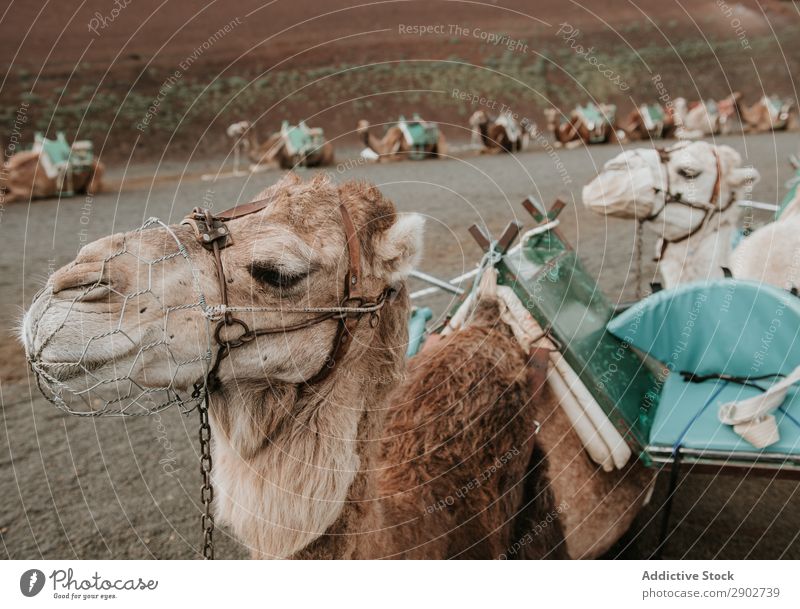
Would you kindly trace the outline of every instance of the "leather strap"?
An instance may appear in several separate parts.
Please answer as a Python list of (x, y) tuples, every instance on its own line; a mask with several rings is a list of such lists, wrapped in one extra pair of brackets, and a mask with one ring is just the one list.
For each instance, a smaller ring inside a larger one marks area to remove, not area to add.
[(221, 220), (226, 221), (235, 219), (255, 213), (264, 209), (275, 201), (275, 197), (269, 197), (238, 205), (218, 213), (214, 214), (214, 217)]
[(349, 267), (346, 277), (345, 294), (345, 299), (349, 300), (362, 297), (360, 272), (361, 268), (360, 259), (360, 246), (355, 227), (349, 212), (343, 203), (340, 203), (339, 208), (342, 219), (345, 236)]
[[(716, 171), (716, 179), (712, 190), (711, 201), (707, 204), (695, 204), (675, 198), (669, 191), (670, 187), (669, 168), (666, 166), (666, 181), (667, 189), (664, 193), (665, 199), (664, 208), (668, 203), (679, 203), (691, 207), (706, 210), (703, 220), (686, 234), (674, 240), (661, 239), (655, 259), (656, 262), (660, 261), (669, 245), (683, 242), (705, 227), (711, 217), (716, 213), (727, 210), (733, 202), (733, 196), (724, 208), (718, 208), (721, 192), (721, 185), (722, 169), (719, 155), (714, 147), (713, 152), (715, 157)], [(667, 164), (670, 159), (671, 150), (657, 149), (662, 163)], [(662, 212), (664, 207), (657, 213), (646, 219), (651, 221)]]
[[(214, 335), (219, 346), (217, 358), (208, 376), (214, 377), (221, 361), (230, 354), (231, 349), (241, 346), (253, 340), (258, 336), (296, 331), (313, 326), (328, 320), (337, 319), (337, 329), (329, 352), (322, 367), (306, 384), (316, 384), (328, 377), (348, 351), (362, 313), (354, 314), (328, 312), (295, 324), (277, 327), (251, 330), (246, 323), (226, 312), (222, 320), (218, 322)], [(196, 208), (182, 223), (192, 227), (197, 241), (213, 253), (222, 304), (228, 306), (227, 285), (220, 250), (233, 242), (225, 222), (252, 214), (262, 210), (274, 202), (274, 196), (231, 207), (214, 215), (208, 209)], [(348, 269), (345, 275), (345, 285), (340, 307), (359, 306), (365, 304), (361, 284), (361, 252), (357, 231), (347, 208), (341, 201), (339, 206), (347, 253)], [(243, 330), (237, 338), (222, 337), (223, 328), (237, 326)], [(378, 298), (375, 304), (383, 304), (391, 292), (388, 287)], [(377, 311), (372, 313), (373, 319), (377, 318)]]

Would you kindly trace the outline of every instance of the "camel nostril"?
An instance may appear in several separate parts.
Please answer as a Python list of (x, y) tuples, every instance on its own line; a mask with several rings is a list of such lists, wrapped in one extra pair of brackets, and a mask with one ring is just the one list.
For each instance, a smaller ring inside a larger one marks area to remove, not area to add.
[(96, 300), (107, 295), (110, 290), (110, 283), (105, 274), (105, 264), (100, 261), (94, 262), (80, 263), (65, 267), (55, 272), (52, 277), (52, 290), (54, 295), (67, 293), (84, 301)]

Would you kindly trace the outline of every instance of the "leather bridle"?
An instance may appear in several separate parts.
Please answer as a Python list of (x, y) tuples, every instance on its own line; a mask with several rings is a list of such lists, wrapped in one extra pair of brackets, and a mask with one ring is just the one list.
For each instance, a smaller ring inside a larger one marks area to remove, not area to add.
[(732, 193), (730, 199), (724, 207), (719, 207), (721, 192), (722, 169), (720, 159), (716, 149), (712, 147), (712, 151), (715, 157), (716, 177), (709, 202), (694, 202), (686, 200), (680, 194), (676, 195), (671, 191), (669, 165), (671, 154), (676, 148), (665, 149), (661, 148), (657, 149), (659, 159), (665, 170), (665, 188), (652, 187), (657, 194), (664, 194), (664, 204), (658, 211), (643, 219), (641, 222), (652, 221), (663, 212), (668, 204), (679, 204), (704, 211), (704, 215), (702, 220), (686, 234), (676, 239), (667, 239), (663, 236), (656, 257), (656, 261), (662, 258), (665, 250), (668, 245), (682, 242), (694, 235), (707, 225), (712, 216), (728, 209), (733, 202), (736, 194)]
[[(220, 316), (213, 334), (218, 347), (217, 356), (205, 380), (215, 379), (221, 361), (230, 354), (231, 350), (249, 343), (260, 336), (298, 331), (331, 320), (337, 320), (337, 328), (331, 348), (321, 369), (304, 383), (308, 385), (318, 384), (328, 377), (347, 353), (360, 318), (366, 314), (370, 315), (371, 325), (375, 328), (381, 310), (393, 292), (389, 286), (376, 298), (371, 300), (364, 297), (361, 287), (361, 256), (357, 232), (349, 212), (343, 203), (338, 203), (346, 244), (349, 265), (345, 277), (344, 294), (337, 306), (320, 308), (308, 307), (299, 308), (279, 307), (230, 307), (228, 301), (227, 283), (220, 250), (234, 243), (227, 222), (261, 211), (273, 202), (272, 197), (243, 204), (215, 214), (208, 209), (197, 207), (180, 223), (191, 227), (198, 242), (213, 254), (222, 305), (214, 308)], [(241, 310), (252, 312), (264, 311), (314, 314), (309, 318), (298, 323), (268, 328), (252, 329), (241, 319), (232, 314)], [(243, 332), (234, 338), (224, 336), (224, 330), (239, 327)]]
[[(217, 371), (222, 360), (229, 355), (232, 349), (248, 344), (259, 336), (292, 332), (311, 327), (329, 320), (336, 320), (337, 327), (331, 348), (320, 370), (302, 384), (297, 385), (298, 395), (305, 387), (321, 383), (331, 374), (347, 353), (360, 318), (369, 313), (371, 326), (376, 328), (381, 310), (395, 291), (387, 286), (376, 299), (370, 300), (362, 294), (361, 257), (357, 232), (346, 206), (340, 200), (339, 207), (347, 250), (348, 269), (345, 275), (344, 295), (336, 307), (230, 307), (228, 301), (227, 282), (220, 251), (233, 243), (232, 235), (226, 222), (259, 212), (274, 202), (272, 197), (236, 206), (216, 214), (205, 208), (197, 207), (180, 223), (191, 227), (198, 242), (213, 254), (222, 305), (206, 308), (206, 314), (217, 322), (213, 335), (218, 347), (216, 358), (207, 373), (195, 382), (192, 398), (196, 399), (199, 416), (200, 463), (202, 476), (201, 497), (202, 504), (201, 525), (203, 532), (203, 556), (207, 559), (214, 559), (214, 518), (210, 507), (214, 497), (212, 477), (211, 429), (209, 415), (209, 394), (218, 384)], [(235, 311), (310, 313), (312, 317), (298, 323), (268, 328), (252, 329), (241, 319), (233, 315)], [(223, 329), (237, 327), (243, 331), (236, 338), (223, 336)]]

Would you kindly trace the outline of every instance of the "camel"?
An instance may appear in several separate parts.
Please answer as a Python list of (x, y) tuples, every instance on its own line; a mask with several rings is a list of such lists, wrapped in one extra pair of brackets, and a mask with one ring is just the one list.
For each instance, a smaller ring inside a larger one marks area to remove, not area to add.
[(612, 143), (619, 141), (615, 124), (616, 106), (608, 104), (601, 104), (597, 106), (591, 103), (586, 106), (577, 106), (566, 120), (559, 120), (557, 111), (552, 108), (544, 109), (548, 128), (553, 134), (557, 145), (564, 145), (568, 147), (573, 147), (581, 144)]
[[(213, 364), (214, 377), (209, 379), (215, 515), (259, 558), (501, 557), (594, 557), (609, 547), (631, 523), (645, 480), (635, 463), (627, 471), (605, 476), (583, 458), (582, 448), (546, 388), (533, 387), (537, 374), (508, 327), (498, 323), (496, 302), (480, 302), (475, 322), (415, 359), (406, 374), (404, 357), (409, 307), (405, 279), (420, 255), (422, 218), (414, 214), (401, 216), (375, 187), (351, 182), (337, 186), (324, 174), (304, 183), (292, 173), (258, 195), (273, 202), (254, 214), (226, 222), (234, 241), (222, 251), (229, 306), (258, 307), (238, 314), (252, 328), (284, 327), (297, 321), (300, 307), (325, 307), (339, 301), (345, 277), (351, 277), (339, 205), (349, 210), (361, 251), (361, 289), (368, 295), (392, 292), (380, 313), (355, 325), (347, 354), (319, 385), (306, 384), (324, 365), (335, 331), (335, 320), (289, 332), (258, 336)], [(207, 372), (208, 321), (202, 308), (188, 306), (190, 286), (198, 281), (206, 303), (221, 302), (214, 257), (204, 250), (189, 227), (182, 225), (109, 236), (83, 247), (75, 261), (53, 273), (24, 316), (20, 335), (34, 370), (50, 369), (60, 384), (84, 389), (88, 380), (99, 394), (114, 399), (130, 390), (118, 378), (121, 369), (144, 391), (169, 385), (179, 394), (187, 394)], [(153, 336), (169, 335), (168, 349), (151, 349)], [(191, 265), (170, 254), (177, 238)], [(447, 383), (471, 389), (469, 398), (447, 390)], [(160, 261), (159, 273), (151, 273), (151, 260)], [(536, 437), (534, 415), (543, 425)], [(121, 248), (135, 255), (117, 255)]]
[(557, 146), (578, 145), (580, 137), (571, 118), (563, 120), (559, 120), (559, 112), (554, 108), (546, 108), (544, 112), (546, 120), (546, 128), (552, 133)]
[(519, 124), (509, 112), (503, 113), (496, 117), (491, 117), (486, 111), (478, 110), (469, 118), (469, 125), (473, 129), (474, 139), (481, 147), (481, 153), (495, 154), (505, 152), (516, 152), (526, 149), (529, 137), (528, 130), (523, 131)]
[(674, 137), (678, 126), (675, 117), (674, 105), (666, 110), (658, 103), (651, 105), (644, 104), (631, 111), (623, 122), (621, 127), (628, 139), (633, 140), (666, 139)]
[(601, 173), (583, 188), (582, 197), (585, 205), (594, 212), (609, 216), (636, 220), (658, 234), (662, 240), (658, 254), (659, 270), (665, 287), (722, 276), (722, 267), (729, 267), (732, 238), (737, 228), (738, 210), (734, 202), (761, 177), (755, 169), (742, 166), (741, 156), (729, 146), (715, 146), (702, 141), (679, 143), (663, 151), (652, 149), (638, 149), (625, 151), (605, 164)]
[(771, 284), (796, 293), (800, 290), (800, 218), (800, 190), (798, 188), (793, 199), (788, 202), (776, 220), (756, 230), (740, 242), (732, 254), (731, 269), (734, 277), (754, 280)]
[[(388, 127), (384, 136), (380, 139), (370, 132), (370, 123), (362, 118), (357, 125), (357, 132), (366, 147), (372, 154), (375, 160), (381, 162), (401, 160), (407, 158), (436, 158), (445, 156), (447, 152), (447, 145), (445, 136), (437, 126), (433, 125), (436, 131), (435, 140), (426, 142), (419, 148), (415, 148), (414, 144), (408, 133), (402, 128), (405, 121), (401, 119), (400, 123)], [(415, 119), (417, 124), (429, 126), (432, 125)]]
[[(285, 120), (279, 131), (271, 134), (265, 141), (259, 142), (254, 129), (249, 121), (240, 121), (229, 126), (227, 130), (228, 136), (236, 140), (236, 154), (240, 148), (249, 156), (252, 170), (277, 162), (281, 169), (291, 169), (299, 166), (310, 167), (325, 167), (334, 164), (334, 149), (332, 143), (324, 140), (324, 136), (320, 129), (310, 129), (302, 121), (296, 126), (290, 126)], [(293, 147), (291, 133), (295, 129), (310, 141), (305, 146), (308, 150)]]
[[(85, 170), (75, 171), (67, 178), (57, 172), (47, 170), (47, 163), (42, 161), (42, 152), (34, 150), (20, 152), (13, 155), (5, 162), (0, 170), (0, 196), (5, 202), (22, 201), (29, 201), (35, 198), (43, 198), (56, 196), (64, 190), (70, 190), (74, 193), (94, 195), (102, 191), (103, 185), (104, 165), (97, 160), (93, 160), (89, 168)], [(59, 185), (63, 179), (66, 189)]]
[(695, 138), (704, 136), (730, 133), (733, 127), (732, 118), (740, 113), (740, 101), (742, 96), (740, 92), (734, 92), (725, 99), (718, 101), (711, 100), (695, 102), (691, 104), (682, 121), (684, 132), (680, 137)]
[(785, 130), (789, 130), (793, 128), (796, 121), (794, 100), (789, 99), (783, 100), (776, 96), (769, 97), (765, 95), (750, 107), (743, 104), (739, 106), (739, 112), (746, 129), (751, 132), (763, 132)]

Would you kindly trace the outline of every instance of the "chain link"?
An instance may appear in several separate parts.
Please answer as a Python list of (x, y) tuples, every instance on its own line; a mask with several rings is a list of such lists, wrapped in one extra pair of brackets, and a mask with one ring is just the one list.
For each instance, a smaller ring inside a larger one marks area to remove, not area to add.
[(643, 221), (637, 221), (635, 227), (635, 254), (636, 258), (635, 275), (635, 294), (636, 300), (640, 300), (642, 296), (643, 254)]
[[(214, 560), (214, 545), (213, 541), (214, 521), (211, 512), (211, 504), (214, 498), (214, 494), (211, 479), (212, 464), (211, 449), (211, 431), (208, 414), (208, 391), (203, 382), (203, 398), (198, 404), (198, 411), (200, 418), (199, 436), (200, 446), (200, 467), (202, 476), (201, 499), (203, 506), (203, 511), (201, 515), (201, 527), (203, 531), (203, 557), (207, 560)], [(199, 394), (201, 390), (197, 385), (194, 390)]]

